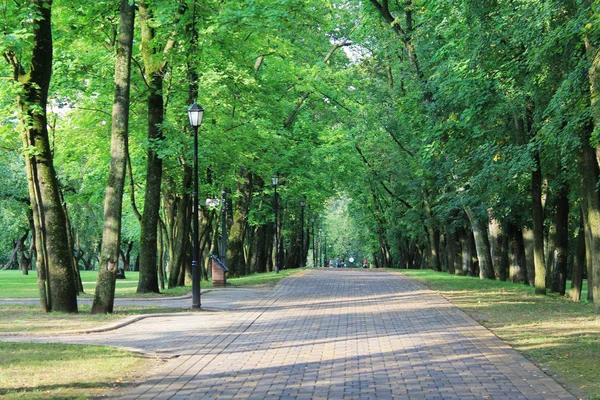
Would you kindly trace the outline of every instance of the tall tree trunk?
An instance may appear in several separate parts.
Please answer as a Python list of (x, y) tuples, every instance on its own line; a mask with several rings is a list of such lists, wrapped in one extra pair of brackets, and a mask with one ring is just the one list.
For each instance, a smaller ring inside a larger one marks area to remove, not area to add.
[(553, 292), (565, 295), (566, 289), (568, 254), (569, 220), (569, 211), (568, 186), (565, 182), (561, 186), (557, 194), (556, 203), (555, 224), (556, 226), (554, 251), (551, 288)]
[(532, 187), (531, 191), (532, 199), (533, 240), (533, 248), (534, 252), (533, 256), (534, 262), (535, 276), (534, 285), (536, 294), (546, 295), (546, 272), (544, 248), (544, 213), (542, 201), (542, 175), (539, 154), (536, 150), (534, 157), (536, 164), (536, 169), (532, 173)]
[(494, 272), (495, 279), (505, 281), (507, 276), (507, 267), (508, 261), (507, 254), (508, 254), (505, 244), (505, 236), (504, 228), (501, 222), (493, 216), (493, 212), (492, 209), (488, 209), (489, 224), (489, 234), (490, 248)]
[(580, 216), (580, 225), (577, 240), (577, 245), (573, 263), (572, 281), (569, 296), (573, 301), (580, 301), (581, 297), (583, 280), (583, 273), (585, 261), (585, 255), (586, 251), (585, 246), (585, 238), (584, 231), (583, 216)]
[(47, 127), (47, 110), (48, 92), (52, 71), (52, 57), (53, 47), (51, 23), (52, 0), (34, 0), (22, 7), (32, 7), (31, 13), (40, 16), (33, 23), (33, 44), (29, 69), (27, 72), (15, 52), (8, 50), (3, 55), (13, 68), (15, 80), (22, 85), (22, 91), (17, 100), (20, 107), (23, 126), (22, 138), (26, 155), (25, 159), (28, 179), (29, 194), (32, 208), (36, 233), (36, 261), (38, 269), (38, 286), (40, 290), (40, 303), (43, 311), (77, 312), (76, 286), (74, 274), (74, 260), (68, 237), (66, 216), (62, 207), (59, 186), (54, 168)]
[(244, 253), (244, 234), (246, 221), (244, 199), (240, 196), (235, 202), (233, 220), (233, 224), (228, 233), (228, 238), (226, 264), (230, 270), (232, 275), (239, 274), (243, 275), (246, 268), (246, 263)]
[(269, 255), (268, 248), (272, 247), (268, 239), (273, 236), (269, 231), (270, 224), (266, 224), (258, 226), (255, 234), (257, 242), (256, 247), (257, 247), (256, 262), (254, 266), (254, 272), (268, 272), (268, 265)]
[[(595, 172), (597, 178), (600, 161), (600, 141), (595, 146), (595, 155), (596, 167), (593, 172), (589, 170), (582, 172), (588, 185), (593, 185), (585, 189), (586, 198), (582, 203), (586, 202), (584, 220), (587, 221), (587, 231), (589, 242), (586, 251), (590, 256), (588, 266), (588, 299), (593, 300), (595, 311), (600, 313), (600, 206), (598, 198), (597, 183), (592, 184), (591, 176), (586, 176)], [(590, 132), (596, 132), (600, 126), (600, 56), (596, 40), (586, 35), (585, 40), (586, 55), (590, 65), (588, 72), (590, 87), (590, 108), (593, 126), (588, 129), (583, 141), (585, 164), (590, 164), (588, 160)], [(595, 0), (587, 0), (584, 6), (588, 8), (590, 16), (594, 11)]]
[(482, 219), (477, 217), (469, 207), (465, 207), (465, 210), (470, 221), (475, 241), (475, 245), (479, 263), (479, 275), (481, 279), (495, 279), (492, 261), (489, 241), (486, 224)]
[(534, 253), (533, 236), (533, 230), (527, 227), (522, 228), (524, 245), (525, 257), (525, 262), (527, 278), (528, 285), (534, 286), (535, 278)]
[(159, 155), (157, 147), (164, 139), (161, 128), (164, 116), (163, 89), (163, 80), (165, 65), (157, 61), (158, 53), (155, 41), (154, 17), (147, 1), (143, 0), (138, 3), (142, 35), (141, 34), (141, 46), (144, 63), (145, 73), (148, 78), (149, 92), (147, 100), (147, 135), (148, 139), (145, 200), (141, 223), (140, 246), (140, 272), (137, 293), (159, 292), (157, 262), (157, 235), (161, 193), (162, 171), (162, 160)]
[[(157, 237), (161, 192), (162, 170), (162, 160), (159, 156), (155, 147), (150, 145), (147, 151), (146, 186), (145, 199), (141, 224), (140, 247), (140, 272), (137, 293), (159, 292), (157, 269)], [(150, 144), (162, 141), (163, 137), (160, 127), (163, 121), (162, 76), (152, 76), (151, 83), (151, 93), (148, 99), (148, 138)]]
[(457, 252), (456, 239), (456, 233), (446, 233), (446, 245), (447, 267), (448, 273), (458, 275), (457, 271), (461, 269), (456, 267)]
[(593, 301), (596, 311), (600, 313), (600, 198), (596, 189), (598, 180), (599, 172), (598, 165), (596, 161), (594, 148), (589, 144), (589, 136), (592, 130), (591, 125), (584, 136), (582, 150), (579, 155), (579, 164), (582, 180), (580, 185), (582, 201), (581, 202), (584, 219), (584, 229), (586, 236), (586, 250), (588, 265), (588, 289), (589, 295)]
[(433, 225), (433, 217), (429, 200), (429, 195), (425, 189), (423, 192), (423, 199), (424, 203), (425, 216), (427, 220), (425, 226), (427, 233), (429, 248), (429, 267), (435, 271), (441, 271), (441, 266), (439, 254), (440, 252), (439, 244), (440, 244), (439, 236), (439, 232)]
[(170, 205), (169, 220), (167, 225), (170, 237), (169, 241), (170, 245), (170, 272), (168, 282), (168, 288), (185, 285), (184, 273), (188, 260), (186, 256), (191, 245), (190, 240), (190, 222), (192, 218), (192, 213), (191, 200), (190, 196), (192, 183), (193, 171), (188, 165), (184, 165), (184, 171), (182, 183), (183, 195), (172, 195), (169, 201)]
[(91, 313), (113, 313), (115, 285), (120, 249), (122, 214), (122, 203), (127, 164), (128, 129), (131, 62), (132, 47), (134, 30), (134, 8), (128, 0), (120, 0), (120, 29), (116, 53), (114, 81), (114, 99), (112, 112), (111, 159), (104, 208), (104, 223), (99, 265), (96, 288)]
[(509, 274), (508, 279), (514, 283), (527, 282), (527, 277), (524, 242), (523, 237), (523, 232), (517, 226), (510, 222), (507, 224), (507, 235), (509, 239), (508, 249), (509, 253)]
[(473, 267), (471, 243), (471, 240), (469, 236), (472, 236), (472, 234), (469, 230), (465, 229), (461, 229), (459, 236), (459, 239), (461, 247), (461, 253), (462, 257), (461, 268), (456, 270), (455, 273), (459, 275), (472, 276)]

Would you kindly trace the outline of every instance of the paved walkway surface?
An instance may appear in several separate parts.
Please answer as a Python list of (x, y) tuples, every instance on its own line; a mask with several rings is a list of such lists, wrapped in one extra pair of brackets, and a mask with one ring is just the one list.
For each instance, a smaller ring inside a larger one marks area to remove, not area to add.
[(157, 374), (124, 397), (128, 399), (203, 399), (226, 398), (255, 399), (546, 399), (575, 399), (569, 393), (535, 366), (442, 297), (409, 279), (395, 274), (368, 270), (312, 270), (287, 278), (270, 291), (247, 291), (236, 300), (232, 290), (207, 293), (202, 302), (209, 307), (211, 294), (218, 297), (229, 291), (228, 306), (221, 311), (193, 313), (145, 319), (113, 331), (92, 334), (30, 338), (26, 340), (119, 345), (151, 352), (175, 355)]

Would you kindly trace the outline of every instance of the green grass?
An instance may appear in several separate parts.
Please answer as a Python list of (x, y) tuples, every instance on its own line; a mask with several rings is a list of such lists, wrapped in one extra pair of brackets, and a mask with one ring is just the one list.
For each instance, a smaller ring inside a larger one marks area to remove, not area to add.
[(109, 394), (117, 395), (132, 385), (135, 381), (161, 363), (160, 360), (144, 358), (129, 352), (101, 346), (84, 346), (61, 344), (5, 343), (0, 342), (0, 357), (2, 364), (0, 371), (0, 397), (7, 399), (66, 399), (87, 398)]
[(90, 314), (91, 306), (88, 304), (78, 305), (79, 313), (77, 314), (55, 312), (51, 313), (45, 313), (40, 311), (39, 305), (25, 304), (4, 304), (0, 306), (0, 333), (5, 332), (26, 332), (82, 330), (94, 328), (112, 323), (120, 320), (126, 317), (135, 315), (186, 311), (179, 308), (174, 308), (139, 306), (121, 306), (115, 307), (115, 312), (111, 314)]
[[(35, 298), (39, 297), (39, 293), (37, 285), (37, 279), (35, 271), (30, 271), (29, 275), (23, 275), (21, 271), (0, 271), (0, 298)], [(191, 287), (187, 286), (161, 290), (161, 294), (136, 294), (139, 277), (139, 272), (126, 272), (126, 279), (120, 279), (116, 280), (115, 297), (150, 297), (179, 296), (191, 293)], [(301, 269), (292, 269), (290, 270), (281, 270), (279, 274), (269, 273), (263, 273), (234, 278), (229, 278), (228, 281), (233, 287), (268, 285), (273, 285), (281, 279), (294, 273), (301, 271)], [(97, 271), (81, 271), (80, 273), (84, 289), (84, 293), (79, 296), (88, 298), (93, 297), (96, 285)], [(201, 281), (201, 289), (212, 288), (212, 283), (209, 281)]]
[(254, 274), (242, 277), (227, 279), (230, 284), (235, 287), (254, 286), (273, 286), (280, 280), (286, 277), (304, 270), (306, 269), (282, 269), (278, 274), (270, 273), (264, 273)]
[(401, 273), (417, 280), (441, 294), (537, 365), (548, 374), (564, 385), (572, 393), (582, 398), (593, 399), (600, 399), (600, 364), (597, 359), (600, 352), (600, 316), (594, 313), (593, 306), (587, 302), (575, 303), (567, 298), (552, 294), (541, 296), (535, 295), (533, 288), (518, 284), (467, 277), (460, 277), (428, 270), (400, 270)]
[[(0, 298), (35, 298), (39, 297), (36, 272), (31, 270), (28, 275), (23, 275), (21, 271), (13, 271), (0, 271)], [(166, 289), (162, 291), (161, 295), (152, 294), (146, 295), (140, 295), (136, 293), (139, 277), (139, 272), (126, 272), (126, 279), (116, 279), (115, 297), (172, 296), (178, 296), (187, 294), (192, 289), (179, 287), (171, 289)], [(97, 271), (81, 271), (80, 273), (84, 290), (80, 297), (93, 297), (96, 285)], [(203, 288), (211, 287), (210, 282), (204, 281), (200, 285)]]

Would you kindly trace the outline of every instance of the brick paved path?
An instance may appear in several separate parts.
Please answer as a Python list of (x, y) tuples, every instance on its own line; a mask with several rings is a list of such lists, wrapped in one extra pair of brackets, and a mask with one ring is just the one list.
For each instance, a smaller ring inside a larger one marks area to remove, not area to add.
[(398, 275), (379, 271), (316, 269), (285, 279), (275, 289), (258, 299), (247, 301), (236, 310), (147, 319), (110, 333), (71, 337), (68, 342), (118, 343), (127, 346), (180, 355), (170, 360), (154, 377), (132, 391), (126, 399), (149, 398), (201, 399), (224, 398), (259, 399), (542, 399), (575, 399), (569, 393), (508, 346), (440, 296), (409, 279)]

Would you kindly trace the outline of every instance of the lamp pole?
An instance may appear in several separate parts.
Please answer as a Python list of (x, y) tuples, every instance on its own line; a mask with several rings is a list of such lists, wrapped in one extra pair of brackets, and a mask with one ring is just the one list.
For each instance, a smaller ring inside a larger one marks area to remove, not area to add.
[(274, 256), (275, 261), (274, 270), (275, 273), (279, 273), (278, 246), (278, 206), (277, 193), (278, 179), (279, 177), (277, 173), (272, 179), (274, 190), (274, 246), (275, 258)]
[(227, 197), (226, 196), (226, 191), (222, 189), (221, 195), (222, 194), (221, 220), (221, 249), (220, 256), (221, 260), (225, 265), (226, 257), (227, 233), (226, 220), (227, 216), (226, 201)]
[(324, 236), (324, 255), (323, 266), (326, 267), (328, 266), (327, 251), (327, 234), (325, 231)]
[(319, 266), (322, 266), (322, 257), (323, 255), (322, 248), (323, 230), (321, 226), (319, 229), (318, 249), (317, 252), (317, 256), (318, 260), (317, 261)]
[(198, 235), (199, 231), (198, 192), (198, 130), (202, 122), (204, 109), (195, 102), (187, 110), (190, 124), (194, 132), (194, 153), (193, 190), (193, 236), (192, 265), (192, 308), (201, 309), (200, 286), (200, 277), (198, 264), (199, 258), (199, 250)]
[(316, 267), (315, 244), (315, 236), (316, 234), (314, 225), (315, 219), (314, 217), (311, 217), (312, 233), (312, 243), (313, 267)]
[(304, 241), (304, 209), (306, 204), (306, 200), (304, 199), (300, 201), (301, 209), (301, 267), (305, 267), (305, 260)]

